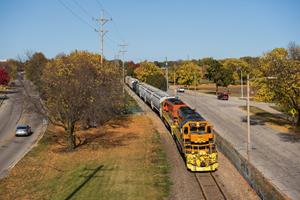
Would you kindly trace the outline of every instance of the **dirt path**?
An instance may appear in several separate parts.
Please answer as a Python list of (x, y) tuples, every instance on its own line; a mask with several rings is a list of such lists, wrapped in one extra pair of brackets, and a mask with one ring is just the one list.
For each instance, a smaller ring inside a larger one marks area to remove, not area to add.
[[(189, 172), (186, 168), (183, 160), (179, 153), (175, 144), (169, 132), (164, 125), (158, 116), (141, 100), (131, 91), (128, 89), (129, 94), (131, 94), (138, 104), (144, 111), (144, 114), (148, 116), (151, 119), (154, 126), (159, 132), (167, 155), (168, 161), (171, 167), (170, 177), (173, 184), (171, 190), (169, 199), (176, 200), (183, 200), (204, 199), (201, 191), (199, 187), (195, 178), (194, 173)], [(219, 170), (215, 172), (215, 176), (229, 199), (236, 199), (255, 200), (259, 198), (253, 190), (234, 167), (230, 162), (223, 154), (219, 152), (219, 163), (220, 165)]]

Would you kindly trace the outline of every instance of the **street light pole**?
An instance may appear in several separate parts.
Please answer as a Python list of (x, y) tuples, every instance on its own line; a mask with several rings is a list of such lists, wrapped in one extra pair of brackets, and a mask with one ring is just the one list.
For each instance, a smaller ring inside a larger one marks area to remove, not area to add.
[(168, 92), (169, 85), (168, 81), (169, 83), (168, 78), (168, 67), (167, 56), (165, 61), (166, 73), (166, 81), (167, 85), (166, 86)]
[(241, 79), (240, 84), (241, 82), (241, 98), (243, 99), (244, 98), (243, 89), (243, 80), (242, 73), (242, 69), (240, 69), (240, 74), (241, 72), (240, 76), (241, 75), (240, 81)]
[[(250, 123), (250, 78), (249, 74), (247, 74), (247, 156), (248, 162), (250, 162), (250, 158), (251, 144), (251, 140)], [(260, 79), (273, 80), (277, 79), (277, 77), (274, 77), (271, 76), (267, 77), (257, 78), (251, 79), (252, 80), (256, 80)]]
[(248, 163), (250, 159), (250, 151), (251, 145), (250, 128), (250, 83), (249, 74), (247, 74), (247, 153)]

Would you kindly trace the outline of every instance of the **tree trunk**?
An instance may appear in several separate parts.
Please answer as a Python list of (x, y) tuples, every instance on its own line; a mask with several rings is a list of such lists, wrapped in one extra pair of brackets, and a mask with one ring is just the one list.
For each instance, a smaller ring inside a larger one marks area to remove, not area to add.
[(76, 148), (76, 136), (74, 134), (74, 125), (72, 124), (67, 128), (67, 132), (69, 136), (69, 149), (72, 150)]
[(298, 114), (296, 125), (296, 127), (300, 127), (300, 109), (297, 110)]
[(216, 95), (218, 95), (218, 85), (216, 83)]

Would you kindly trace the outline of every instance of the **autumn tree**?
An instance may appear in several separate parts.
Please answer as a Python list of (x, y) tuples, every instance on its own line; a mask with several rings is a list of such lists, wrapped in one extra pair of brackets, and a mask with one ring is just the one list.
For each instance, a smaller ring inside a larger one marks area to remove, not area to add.
[(148, 76), (153, 75), (163, 75), (163, 73), (162, 69), (161, 69), (153, 63), (151, 62), (143, 61), (145, 62), (141, 62), (139, 67), (134, 70), (134, 74), (136, 78), (143, 82), (145, 82)]
[(127, 75), (130, 76), (134, 76), (134, 72), (136, 68), (137, 69), (139, 66), (139, 64), (136, 64), (132, 61), (127, 62), (125, 64), (125, 68), (127, 72)]
[(45, 67), (42, 74), (44, 106), (49, 119), (54, 123), (63, 127), (68, 134), (69, 140), (69, 147), (73, 149), (77, 147), (78, 143), (76, 139), (76, 125), (91, 121), (101, 124), (120, 112), (123, 104), (122, 89), (120, 68), (119, 68), (113, 63), (105, 62), (100, 66), (101, 56), (83, 51), (76, 51), (68, 55), (64, 56), (60, 56), (49, 62)]
[(176, 80), (177, 74), (176, 76), (176, 71), (178, 67), (177, 65), (173, 64), (171, 65), (169, 61), (168, 63), (168, 78), (169, 82), (174, 83), (174, 77)]
[(15, 79), (17, 74), (18, 69), (21, 67), (22, 67), (23, 63), (19, 61), (13, 59), (9, 59), (9, 60), (2, 62), (0, 62), (0, 66), (5, 69), (6, 73), (7, 72), (11, 79)]
[(214, 65), (215, 64), (215, 60), (211, 57), (206, 57), (198, 60), (198, 65), (200, 66), (202, 74), (204, 74), (205, 75), (207, 70), (209, 67)]
[(227, 70), (232, 72), (232, 74), (234, 81), (239, 81), (241, 78), (241, 73), (240, 73), (242, 70), (243, 78), (244, 79), (246, 79), (246, 77), (250, 70), (249, 71), (249, 66), (247, 62), (241, 59), (231, 58), (227, 58), (229, 59), (224, 59), (222, 62), (223, 67), (227, 69)]
[(177, 74), (176, 81), (177, 83), (181, 85), (194, 85), (199, 84), (202, 76), (199, 66), (193, 62), (186, 62), (179, 66), (179, 67), (176, 71), (176, 76)]
[[(260, 73), (255, 74), (256, 78), (255, 84), (258, 89), (256, 96), (259, 100), (267, 101), (271, 101), (276, 103), (280, 105), (284, 108), (288, 110), (294, 109), (298, 112), (297, 126), (300, 126), (300, 67), (300, 63), (298, 60), (294, 59), (292, 55), (289, 55), (287, 50), (283, 48), (276, 48), (271, 51), (265, 54), (261, 59)], [(265, 77), (276, 77), (270, 80)], [(291, 52), (290, 48), (288, 52)]]
[(247, 56), (243, 57), (242, 57), (239, 59), (247, 63), (248, 67), (248, 69), (245, 74), (244, 72), (243, 74), (243, 78), (246, 79), (246, 77), (244, 77), (248, 74), (246, 73), (252, 74), (254, 74), (259, 73), (260, 69), (260, 57), (256, 57)]
[(219, 71), (215, 74), (215, 82), (217, 87), (224, 87), (229, 88), (227, 87), (231, 84), (234, 84), (234, 80), (233, 75), (234, 72), (229, 68), (221, 67)]
[(10, 80), (10, 76), (9, 75), (4, 68), (0, 68), (0, 85), (7, 85), (8, 84)]
[(48, 61), (48, 60), (44, 55), (44, 54), (40, 52), (37, 52), (33, 54), (28, 53), (28, 59), (25, 64), (25, 74), (27, 79), (31, 81), (37, 86), (38, 90), (42, 89), (41, 88), (41, 78), (43, 70), (45, 67)]
[(207, 78), (212, 81), (216, 84), (216, 93), (218, 93), (218, 89), (220, 86), (224, 87), (228, 87), (230, 84), (234, 83), (233, 72), (230, 68), (226, 68), (218, 61), (213, 59), (213, 60), (210, 61), (210, 66), (207, 68), (206, 75)]
[(167, 81), (164, 75), (160, 74), (157, 74), (153, 75), (149, 75), (146, 79), (146, 83), (151, 85), (164, 91), (167, 91)]

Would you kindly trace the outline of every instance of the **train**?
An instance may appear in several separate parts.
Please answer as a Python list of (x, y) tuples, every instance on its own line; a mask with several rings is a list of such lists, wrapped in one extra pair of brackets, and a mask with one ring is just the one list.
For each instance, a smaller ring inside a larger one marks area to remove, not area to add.
[(172, 96), (165, 92), (148, 84), (141, 82), (137, 79), (130, 76), (125, 76), (125, 82), (129, 87), (134, 92), (155, 111), (158, 113), (161, 119), (170, 131), (179, 150), (185, 161), (188, 170), (196, 172), (203, 172), (216, 171), (219, 165), (218, 160), (218, 154), (215, 142), (215, 135), (213, 131), (213, 125), (211, 124), (197, 112), (177, 97)]

